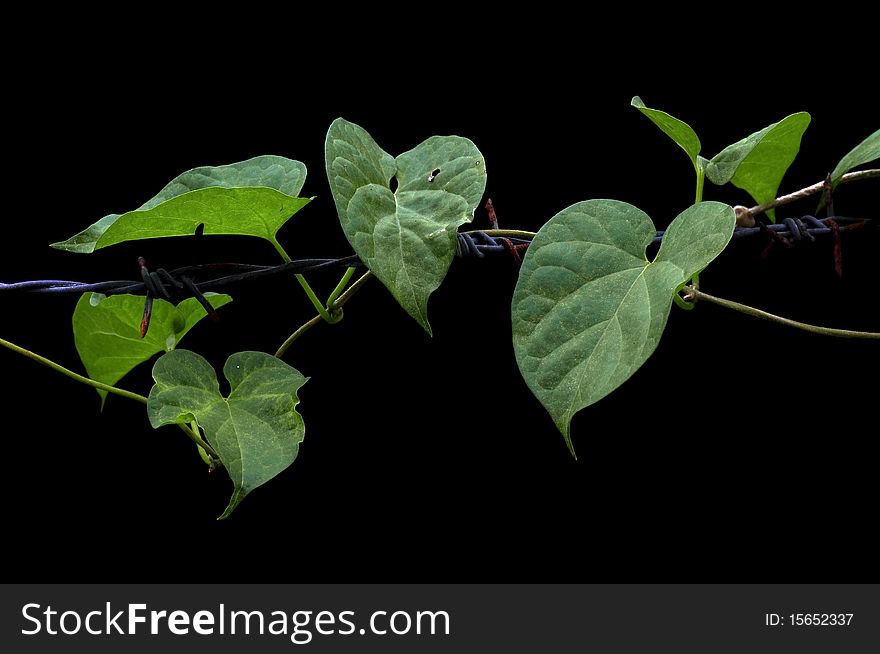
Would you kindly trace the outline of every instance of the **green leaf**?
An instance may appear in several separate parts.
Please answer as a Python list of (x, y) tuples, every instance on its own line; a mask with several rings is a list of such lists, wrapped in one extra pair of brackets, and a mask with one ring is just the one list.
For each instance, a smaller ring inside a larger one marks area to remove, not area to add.
[(614, 200), (592, 200), (573, 205), (554, 216), (538, 231), (524, 259), (512, 301), (513, 344), (519, 368), (529, 388), (547, 409), (574, 455), (569, 429), (573, 415), (611, 392), (627, 379), (650, 357), (662, 335), (676, 289), (709, 264), (729, 242), (735, 225), (734, 209), (718, 202), (704, 202), (689, 207), (671, 223), (654, 262), (647, 261), (644, 251), (655, 235), (654, 225), (646, 214), (634, 206)]
[(136, 210), (121, 214), (110, 214), (67, 240), (52, 244), (54, 248), (85, 254), (121, 242), (141, 239), (193, 235), (202, 224), (206, 235), (247, 235), (261, 237), (276, 245), (275, 234), (286, 221), (311, 200), (297, 197), (305, 180), (306, 168), (301, 162), (278, 156), (264, 155), (240, 162), (216, 167), (198, 167), (185, 172), (174, 179), (155, 196)]
[[(427, 314), (428, 298), (444, 279), (455, 252), (458, 226), (471, 221), (485, 189), (486, 179), (485, 163), (478, 149), (470, 140), (456, 136), (432, 137), (395, 159), (381, 149), (364, 129), (340, 118), (333, 122), (328, 132), (325, 147), (326, 170), (343, 231), (360, 259), (389, 290), (403, 308), (431, 335)], [(392, 192), (390, 180), (396, 176), (397, 188)]]
[[(150, 327), (145, 337), (141, 338), (139, 329), (143, 314), (145, 298), (141, 296), (125, 295), (106, 296), (96, 293), (85, 293), (79, 299), (72, 318), (76, 348), (90, 378), (112, 386), (135, 367), (158, 353), (173, 350), (180, 341), (207, 313), (194, 297), (186, 299), (176, 306), (162, 299), (154, 300)], [(215, 309), (232, 301), (231, 296), (206, 293), (206, 297)], [(107, 392), (98, 390), (103, 402), (106, 398)]]
[(832, 188), (838, 184), (843, 175), (858, 166), (880, 159), (880, 130), (877, 130), (843, 157), (831, 174)]
[(694, 130), (686, 123), (662, 111), (646, 107), (644, 103), (638, 95), (632, 98), (631, 104), (645, 115), (687, 153), (695, 169), (699, 170), (697, 157), (701, 149), (701, 143)]
[(302, 416), (295, 410), (298, 403), (297, 390), (308, 380), (300, 372), (273, 356), (260, 352), (241, 352), (230, 355), (224, 367), (224, 374), (230, 385), (230, 392), (226, 398), (221, 395), (215, 371), (203, 357), (186, 350), (174, 350), (162, 356), (153, 367), (154, 385), (149, 395), (147, 409), (149, 420), (154, 428), (169, 424), (185, 424), (195, 420), (204, 432), (207, 442), (215, 449), (234, 484), (232, 496), (220, 519), (226, 518), (250, 491), (266, 482), (288, 467), (296, 457), (305, 432)]
[[(720, 185), (730, 182), (749, 193), (759, 205), (775, 199), (781, 180), (799, 151), (801, 139), (811, 120), (807, 112), (799, 112), (767, 127), (727, 147), (710, 160), (706, 168), (706, 174), (713, 183)], [(775, 221), (775, 212), (769, 209), (768, 216)]]

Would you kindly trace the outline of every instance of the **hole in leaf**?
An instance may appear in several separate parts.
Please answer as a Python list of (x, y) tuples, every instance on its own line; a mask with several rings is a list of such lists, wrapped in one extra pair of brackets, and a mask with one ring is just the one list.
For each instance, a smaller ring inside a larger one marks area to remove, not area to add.
[(435, 168), (428, 176), (426, 181), (430, 183), (434, 181), (437, 176), (440, 172), (440, 168)]
[(390, 190), (395, 193), (398, 187), (398, 181), (396, 177), (392, 177), (389, 184)]
[(201, 223), (197, 225), (197, 226), (194, 233), (195, 236), (202, 236), (204, 231), (204, 223)]

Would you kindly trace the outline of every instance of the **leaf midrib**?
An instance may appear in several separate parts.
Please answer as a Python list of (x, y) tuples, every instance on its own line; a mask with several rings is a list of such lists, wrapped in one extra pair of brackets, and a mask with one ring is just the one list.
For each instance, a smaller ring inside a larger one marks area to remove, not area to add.
[(402, 238), (403, 227), (400, 220), (399, 211), (400, 205), (398, 199), (397, 192), (393, 193), (395, 205), (394, 220), (397, 228), (398, 238), (398, 247), (400, 255), (401, 266), (407, 281), (407, 287), (413, 303), (418, 313), (420, 322), (427, 325), (427, 316), (423, 315), (422, 310), (415, 292), (415, 288), (412, 282), (404, 256)]
[[(647, 262), (643, 269), (632, 282), (613, 313), (605, 322), (605, 326), (602, 330), (599, 339), (587, 359), (580, 365), (580, 372), (577, 379), (577, 386), (576, 391), (573, 395), (565, 414), (566, 422), (566, 432), (575, 412), (572, 409), (580, 395), (582, 385), (586, 376), (586, 371), (596, 352), (599, 348), (598, 345), (605, 337), (608, 331), (607, 327), (613, 320), (617, 320), (617, 316), (622, 305), (633, 289), (636, 283), (643, 278), (647, 270), (652, 266), (654, 262)], [(652, 309), (650, 301), (648, 305), (649, 323)], [(615, 372), (619, 366), (619, 361), (614, 367)]]
[[(118, 243), (105, 244), (101, 242), (109, 240), (108, 234), (113, 235), (115, 230), (118, 231), (119, 220), (137, 215), (139, 217), (152, 213), (168, 218), (161, 213), (165, 204), (174, 201), (189, 201), (206, 206), (208, 205), (197, 198), (186, 198), (186, 196), (202, 193), (209, 190), (213, 192), (226, 192), (239, 209), (244, 209), (251, 214), (252, 220), (263, 227), (265, 234), (256, 234), (251, 231), (247, 231), (242, 235), (252, 235), (259, 238), (270, 239), (279, 231), (280, 227), (272, 233), (266, 222), (258, 217), (256, 211), (251, 203), (241, 199), (235, 191), (246, 190), (268, 190), (281, 195), (281, 206), (283, 207), (287, 200), (297, 200), (301, 199), (269, 186), (242, 186), (230, 187), (219, 185), (215, 185), (191, 190), (169, 198), (152, 207), (146, 209), (140, 208), (117, 215), (117, 219), (94, 241), (95, 248), (107, 247)], [(132, 225), (127, 227), (135, 234), (149, 232), (153, 226)], [(192, 220), (176, 216), (172, 218), (175, 222), (191, 223), (196, 228), (203, 220)], [(222, 234), (234, 234), (234, 232), (223, 232)]]

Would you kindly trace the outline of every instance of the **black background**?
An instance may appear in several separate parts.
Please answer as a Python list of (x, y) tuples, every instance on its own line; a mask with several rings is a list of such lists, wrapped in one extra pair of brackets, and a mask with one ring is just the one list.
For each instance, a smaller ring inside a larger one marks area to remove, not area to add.
[[(140, 405), (112, 397), (101, 415), (96, 392), (6, 350), (0, 352), (6, 485), (4, 533), (12, 564), (5, 572), (18, 580), (261, 581), (859, 581), (876, 574), (876, 424), (878, 345), (799, 333), (707, 305), (687, 314), (675, 308), (656, 354), (619, 391), (577, 415), (571, 428), (580, 459), (572, 460), (553, 424), (519, 377), (510, 343), (509, 302), (518, 271), (508, 256), (456, 262), (428, 307), (435, 336), (430, 340), (375, 281), (348, 303), (342, 323), (313, 329), (287, 354), (286, 361), (312, 378), (299, 395), (308, 435), (293, 466), (247, 498), (229, 520), (217, 522), (231, 488), (223, 473), (208, 475), (189, 441), (174, 429), (151, 430)], [(48, 249), (105, 214), (135, 208), (183, 170), (271, 153), (300, 159), (310, 170), (303, 193), (318, 197), (279, 233), (292, 257), (341, 256), (350, 253), (338, 224), (323, 170), (323, 135), (337, 115), (361, 124), (387, 152), (398, 154), (436, 133), (471, 137), (486, 157), (489, 186), (502, 226), (535, 230), (558, 211), (582, 199), (609, 197), (634, 203), (663, 227), (693, 199), (693, 171), (685, 155), (629, 104), (633, 95), (690, 123), (701, 137), (705, 156), (795, 111), (808, 110), (814, 118), (781, 192), (819, 181), (845, 153), (878, 127), (876, 106), (862, 94), (860, 70), (812, 70), (807, 80), (794, 59), (764, 69), (760, 77), (714, 64), (697, 73), (691, 60), (661, 62), (647, 52), (638, 65), (611, 64), (614, 53), (563, 37), (537, 50), (486, 31), (462, 38), (452, 53), (429, 37), (396, 54), (356, 50), (331, 65), (319, 49), (290, 49), (285, 58), (253, 49), (235, 70), (222, 66), (238, 49), (192, 50), (182, 62), (124, 59), (112, 48), (88, 57), (59, 51), (51, 64), (23, 66), (7, 82), (14, 213), (7, 214), (0, 279), (69, 278), (88, 280), (136, 276), (138, 254), (157, 266), (224, 260), (276, 263), (271, 245), (254, 239), (211, 238), (124, 244), (86, 257)], [(844, 279), (834, 276), (830, 239), (761, 259), (763, 240), (733, 245), (702, 277), (703, 289), (794, 318), (844, 328), (880, 330), (877, 314), (877, 231), (844, 236)], [(239, 288), (219, 323), (203, 322), (183, 342), (221, 367), (228, 354), (245, 349), (272, 351), (313, 312), (292, 279)], [(80, 371), (69, 324), (76, 297), (2, 296), (0, 336)], [(877, 216), (876, 183), (841, 187), (835, 204), (840, 214)], [(749, 204), (743, 191), (707, 185), (705, 198)], [(146, 365), (122, 381), (125, 388), (149, 392)], [(321, 273), (312, 281), (324, 297), (336, 280)], [(791, 208), (791, 216), (813, 211), (811, 199)], [(481, 210), (474, 225), (489, 225)]]

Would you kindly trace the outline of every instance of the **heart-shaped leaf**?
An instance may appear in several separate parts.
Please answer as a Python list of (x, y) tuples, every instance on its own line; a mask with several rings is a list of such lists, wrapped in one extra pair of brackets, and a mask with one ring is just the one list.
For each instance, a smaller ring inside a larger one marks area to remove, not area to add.
[[(431, 330), (427, 317), (428, 298), (444, 279), (455, 252), (458, 226), (471, 221), (485, 189), (486, 169), (482, 155), (470, 140), (456, 136), (432, 137), (395, 159), (381, 149), (364, 129), (340, 118), (331, 123), (325, 145), (325, 159), (328, 178), (344, 233), (361, 260), (389, 290), (399, 303), (430, 334)], [(393, 192), (389, 181), (396, 176), (397, 186)]]
[(880, 130), (877, 130), (843, 157), (831, 174), (831, 179), (832, 187), (836, 186), (844, 175), (855, 167), (880, 159)]
[[(781, 180), (799, 151), (801, 139), (811, 120), (810, 113), (799, 112), (767, 127), (727, 147), (710, 160), (706, 167), (706, 175), (714, 183), (720, 185), (730, 182), (749, 193), (759, 205), (775, 199)], [(771, 209), (766, 213), (775, 222), (775, 212)]]
[[(76, 348), (90, 378), (107, 384), (113, 385), (135, 367), (158, 353), (173, 350), (180, 341), (207, 313), (194, 297), (186, 299), (176, 306), (162, 299), (154, 300), (149, 331), (142, 339), (139, 329), (143, 314), (145, 297), (125, 294), (108, 297), (97, 293), (85, 293), (79, 298), (72, 320)], [(206, 293), (205, 297), (215, 309), (232, 301), (231, 296)], [(98, 389), (103, 404), (107, 393)]]
[(224, 374), (230, 385), (230, 392), (226, 398), (221, 395), (215, 371), (203, 357), (186, 350), (174, 350), (162, 356), (153, 367), (154, 385), (148, 397), (147, 413), (154, 428), (169, 424), (187, 424), (195, 420), (204, 433), (207, 442), (215, 449), (234, 484), (232, 496), (220, 519), (226, 518), (250, 491), (266, 482), (288, 467), (296, 457), (305, 432), (302, 416), (295, 410), (298, 403), (297, 390), (308, 380), (300, 372), (273, 356), (262, 352), (241, 352), (230, 355), (224, 367)]
[(648, 215), (630, 204), (613, 200), (592, 200), (573, 205), (554, 216), (537, 233), (524, 259), (512, 301), (513, 344), (519, 368), (529, 388), (547, 409), (574, 455), (569, 429), (573, 415), (616, 389), (642, 365), (655, 349), (663, 332), (676, 289), (711, 262), (729, 242), (735, 225), (734, 209), (718, 202), (703, 202), (689, 207), (671, 223), (653, 263), (644, 254), (656, 231)]
[(687, 153), (695, 169), (699, 169), (697, 158), (701, 149), (701, 143), (694, 130), (686, 123), (665, 112), (647, 107), (639, 96), (632, 97), (631, 106), (636, 108), (645, 115)]
[(264, 155), (240, 162), (216, 167), (198, 167), (185, 172), (174, 179), (155, 196), (138, 209), (122, 214), (110, 214), (67, 240), (52, 244), (54, 248), (80, 253), (89, 253), (104, 247), (130, 240), (191, 235), (203, 224), (205, 235), (246, 235), (264, 238), (277, 247), (276, 233), (286, 221), (311, 200), (297, 197), (305, 180), (306, 168), (301, 162), (278, 156)]

